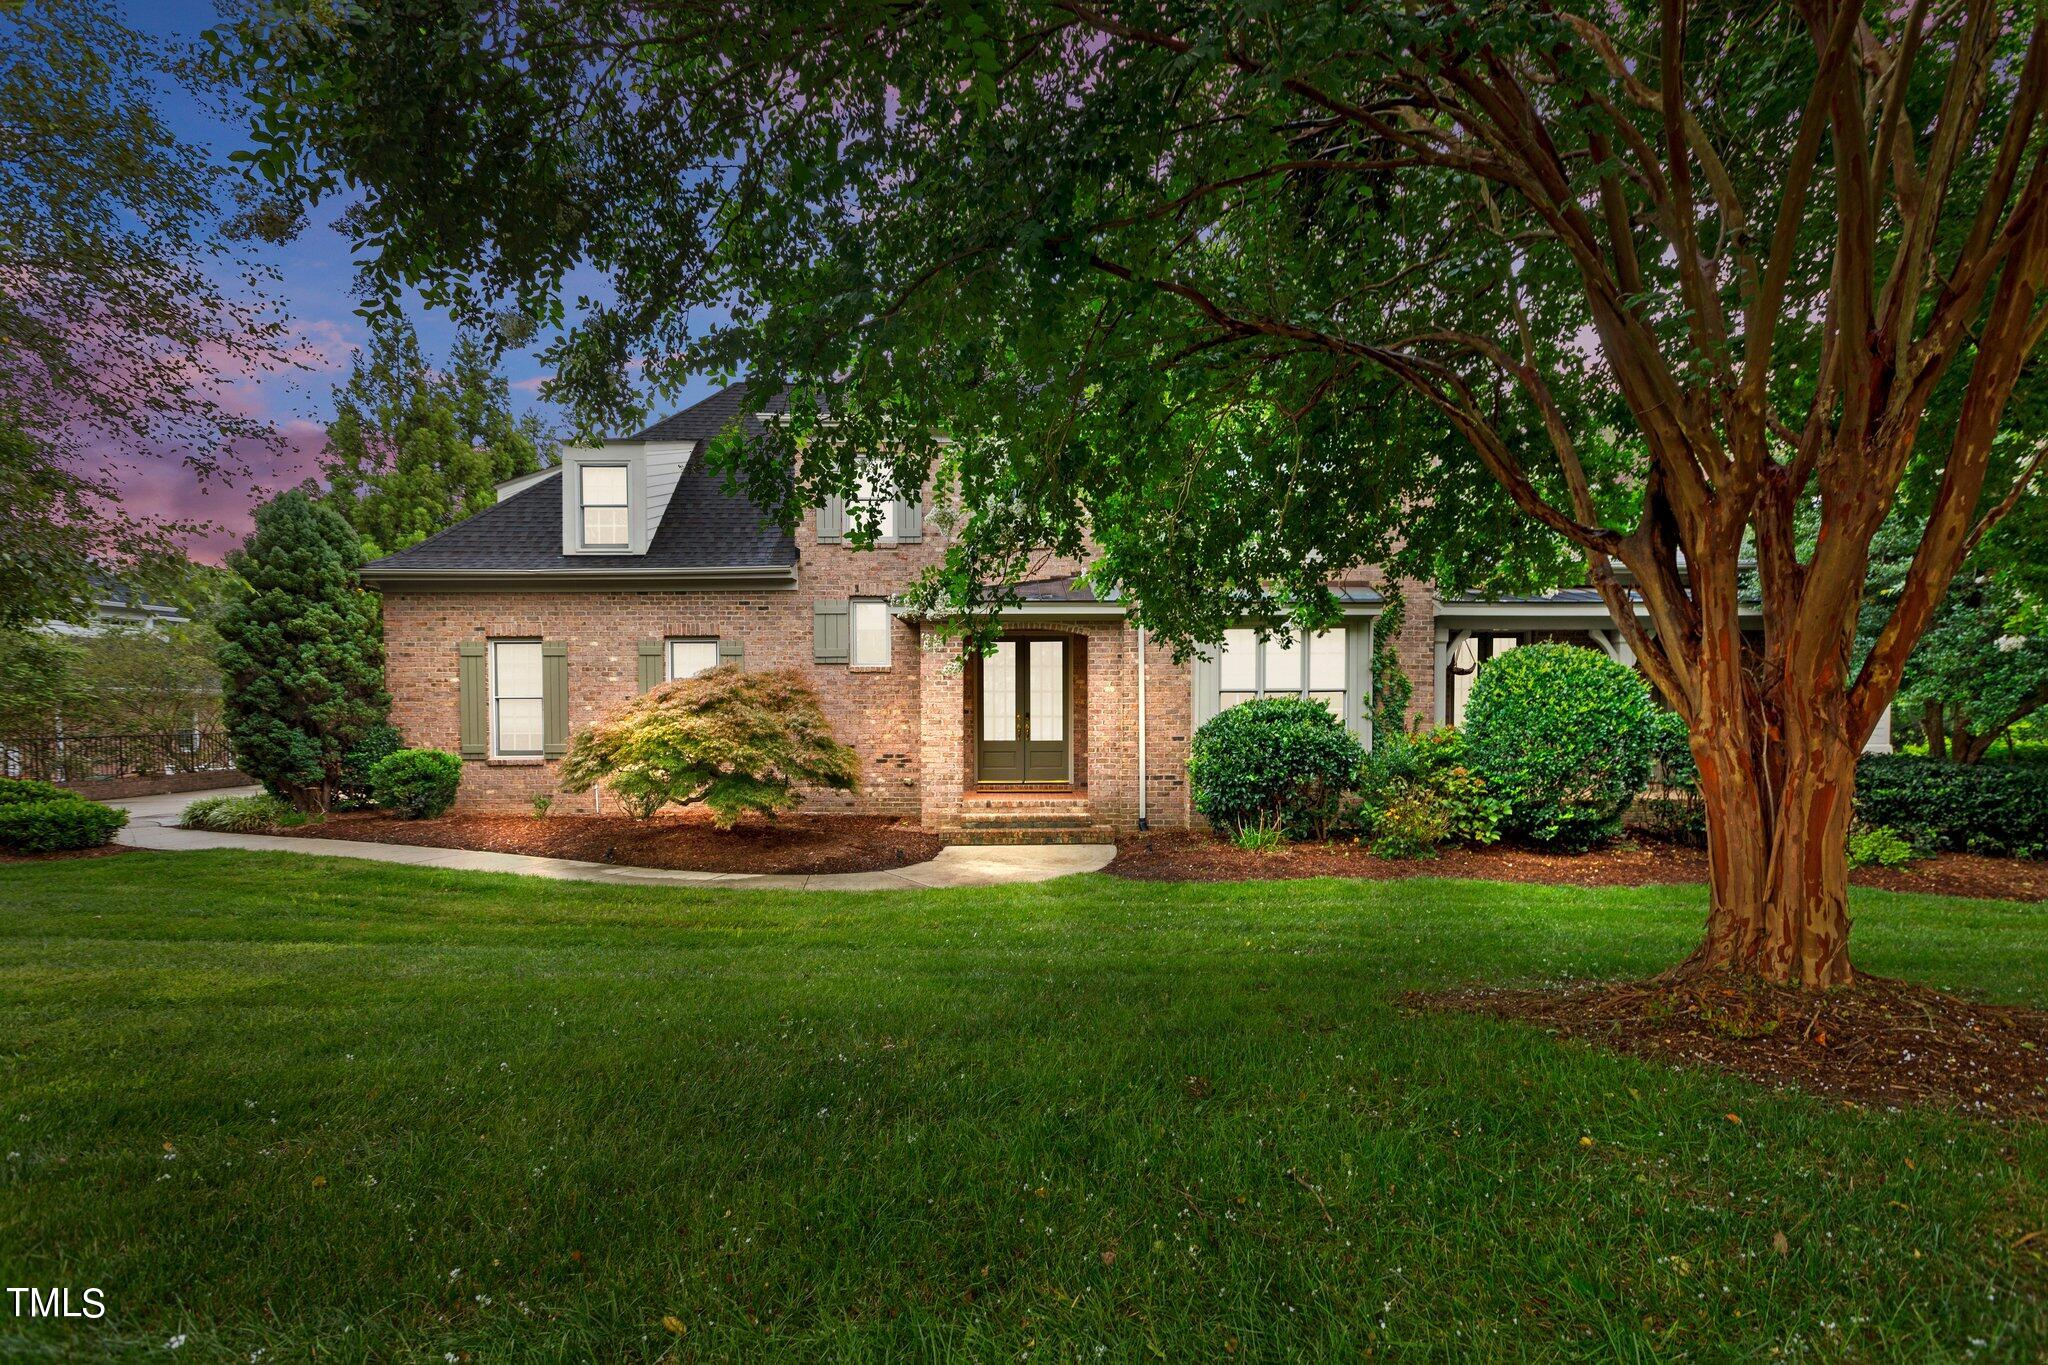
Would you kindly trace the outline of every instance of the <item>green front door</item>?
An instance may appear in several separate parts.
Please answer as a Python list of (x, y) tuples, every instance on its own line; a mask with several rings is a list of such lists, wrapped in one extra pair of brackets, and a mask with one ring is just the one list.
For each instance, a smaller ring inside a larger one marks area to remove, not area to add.
[(980, 672), (978, 780), (984, 783), (1063, 783), (1070, 780), (1069, 670), (1067, 644), (1064, 639), (1005, 639), (998, 642), (993, 653), (983, 658)]

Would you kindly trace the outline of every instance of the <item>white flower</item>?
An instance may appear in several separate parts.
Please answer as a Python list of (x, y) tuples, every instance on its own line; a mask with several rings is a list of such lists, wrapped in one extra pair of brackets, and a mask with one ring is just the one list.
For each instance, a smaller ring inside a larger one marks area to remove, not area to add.
[(182, 1348), (187, 1340), (186, 1334), (180, 1333), (169, 1338), (166, 1343), (166, 1349), (174, 1351)]

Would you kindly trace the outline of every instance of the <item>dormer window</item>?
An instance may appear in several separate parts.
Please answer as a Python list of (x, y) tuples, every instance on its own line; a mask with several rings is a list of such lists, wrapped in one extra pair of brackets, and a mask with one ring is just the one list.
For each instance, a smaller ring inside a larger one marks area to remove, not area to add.
[(580, 486), (580, 507), (583, 548), (625, 550), (630, 546), (629, 481), (628, 467), (623, 464), (583, 464), (579, 466)]

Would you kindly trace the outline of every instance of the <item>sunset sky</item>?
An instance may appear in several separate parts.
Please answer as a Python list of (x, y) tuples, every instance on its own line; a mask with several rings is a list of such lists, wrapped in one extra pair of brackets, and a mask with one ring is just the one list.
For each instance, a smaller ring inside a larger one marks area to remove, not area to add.
[[(367, 327), (354, 310), (350, 248), (332, 224), (343, 205), (323, 204), (305, 231), (285, 248), (263, 248), (261, 258), (277, 268), (284, 279), (276, 297), (298, 341), (292, 352), (306, 366), (236, 381), (234, 400), (251, 414), (267, 418), (284, 438), (281, 452), (253, 457), (253, 477), (203, 483), (173, 458), (124, 460), (120, 470), (125, 502), (137, 512), (217, 523), (219, 531), (190, 546), (195, 557), (214, 561), (248, 531), (250, 506), (269, 491), (296, 483), (314, 471), (335, 386), (347, 377), (352, 349), (366, 339)], [(182, 90), (164, 89), (160, 108), (177, 133), (223, 160), (248, 142), (245, 129), (224, 122)], [(219, 21), (212, 0), (125, 0), (129, 23), (146, 33), (191, 39)], [(537, 359), (539, 344), (525, 352), (508, 355), (505, 364), (516, 406), (558, 421), (558, 415), (536, 393), (547, 372)], [(446, 318), (416, 306), (409, 310), (430, 360), (444, 356), (455, 332)], [(710, 388), (699, 383), (681, 401), (692, 401)], [(600, 283), (594, 275), (577, 283), (594, 293)]]

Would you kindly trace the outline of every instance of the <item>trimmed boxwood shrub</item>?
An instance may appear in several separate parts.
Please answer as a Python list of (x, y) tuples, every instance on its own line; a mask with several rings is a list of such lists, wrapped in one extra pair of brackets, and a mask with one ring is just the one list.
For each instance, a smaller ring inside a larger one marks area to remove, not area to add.
[(30, 779), (0, 778), (0, 806), (28, 802), (41, 802), (70, 799), (85, 799), (78, 793), (46, 782)]
[(129, 821), (127, 812), (62, 791), (56, 799), (26, 800), (11, 799), (0, 805), (0, 847), (16, 852), (35, 853), (94, 848), (105, 845)]
[(1892, 828), (1943, 849), (2007, 856), (2037, 857), (2048, 855), (2048, 768), (1984, 763), (1963, 765), (1911, 755), (1864, 755), (1858, 764), (1855, 803), (1858, 819), (1867, 826)]
[(377, 806), (406, 819), (432, 818), (445, 813), (453, 805), (461, 779), (462, 760), (457, 755), (436, 749), (401, 749), (377, 761), (370, 770), (370, 796)]
[(1291, 838), (1321, 837), (1335, 816), (1341, 795), (1352, 786), (1364, 757), (1363, 748), (1322, 704), (1298, 698), (1266, 698), (1234, 706), (1205, 722), (1194, 738), (1189, 770), (1195, 806), (1214, 826), (1232, 831), (1264, 821), (1278, 826)]
[(1532, 841), (1577, 850), (1591, 847), (1619, 832), (1624, 811), (1647, 784), (1659, 721), (1647, 685), (1635, 672), (1596, 650), (1557, 644), (1535, 644), (1495, 657), (1477, 673), (1463, 724), (1472, 764), (1504, 806), (1502, 831)]
[(229, 833), (260, 833), (305, 824), (308, 817), (286, 801), (267, 793), (241, 797), (223, 796), (204, 798), (189, 803), (182, 812), (180, 822), (183, 828)]

